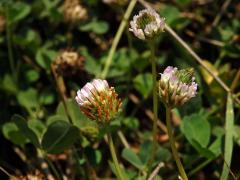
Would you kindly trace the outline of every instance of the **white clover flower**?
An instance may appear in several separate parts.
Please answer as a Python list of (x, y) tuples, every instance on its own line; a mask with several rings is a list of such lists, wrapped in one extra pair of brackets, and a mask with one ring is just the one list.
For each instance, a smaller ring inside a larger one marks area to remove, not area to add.
[(197, 92), (197, 83), (193, 81), (196, 79), (193, 76), (193, 72), (194, 74), (193, 68), (179, 70), (175, 67), (169, 66), (163, 71), (165, 72), (161, 73), (160, 72), (161, 78), (159, 81), (159, 94), (162, 101), (168, 106), (173, 107), (182, 105), (187, 102), (191, 98), (196, 96)]
[(132, 21), (130, 21), (130, 24), (131, 28), (129, 28), (129, 31), (132, 31), (136, 37), (143, 40), (148, 39), (150, 39), (156, 36), (161, 32), (163, 31), (165, 27), (165, 23), (164, 18), (161, 18), (157, 12), (156, 12), (152, 9), (144, 9), (139, 12), (139, 14), (134, 16)]
[(113, 87), (109, 87), (109, 86), (106, 80), (96, 79), (95, 79), (91, 82), (86, 84), (82, 89), (77, 91), (77, 95), (75, 98), (76, 101), (80, 107), (80, 109), (87, 117), (100, 123), (107, 123), (114, 119), (120, 110), (121, 105), (121, 101), (118, 97), (118, 95)]

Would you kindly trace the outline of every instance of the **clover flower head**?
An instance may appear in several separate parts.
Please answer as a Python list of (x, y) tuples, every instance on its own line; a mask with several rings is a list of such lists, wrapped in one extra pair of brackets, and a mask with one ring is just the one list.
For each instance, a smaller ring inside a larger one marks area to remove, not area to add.
[(95, 79), (91, 82), (86, 84), (82, 89), (77, 91), (77, 95), (75, 98), (76, 101), (80, 107), (80, 110), (89, 118), (103, 124), (107, 123), (114, 119), (120, 110), (121, 104), (122, 104), (120, 99), (118, 98), (118, 94), (116, 93), (114, 88), (109, 86), (106, 80), (96, 79)]
[(55, 68), (57, 73), (62, 75), (63, 76), (71, 76), (77, 74), (81, 74), (84, 70), (84, 57), (81, 56), (81, 55), (74, 51), (70, 50), (62, 50), (64, 51), (60, 51), (58, 55), (53, 62), (53, 64)]
[(65, 21), (71, 24), (75, 24), (75, 25), (79, 23), (80, 22), (85, 21), (88, 17), (87, 9), (80, 4), (78, 0), (65, 0), (64, 3), (63, 7), (64, 11), (64, 15)]
[(130, 21), (130, 26), (129, 31), (132, 31), (136, 37), (143, 40), (147, 39), (151, 39), (158, 35), (158, 34), (164, 30), (165, 26), (165, 19), (160, 17), (158, 13), (152, 9), (148, 8), (150, 9), (145, 9), (140, 11), (139, 14), (134, 16), (132, 21)]
[(169, 66), (163, 71), (165, 72), (161, 73), (160, 72), (161, 78), (159, 81), (159, 94), (161, 99), (164, 103), (165, 104), (170, 107), (180, 106), (187, 102), (191, 98), (196, 96), (197, 92), (197, 84), (194, 80), (196, 79), (193, 76), (194, 72), (193, 68), (183, 69), (184, 70), (179, 70), (175, 67)]

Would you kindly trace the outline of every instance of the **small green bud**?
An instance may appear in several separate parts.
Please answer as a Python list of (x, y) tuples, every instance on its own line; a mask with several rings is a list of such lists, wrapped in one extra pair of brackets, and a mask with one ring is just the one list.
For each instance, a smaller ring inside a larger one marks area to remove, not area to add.
[(165, 26), (164, 18), (160, 18), (159, 14), (152, 9), (146, 9), (141, 11), (140, 10), (139, 14), (134, 16), (132, 21), (130, 23), (131, 28), (129, 28), (129, 31), (132, 31), (137, 38), (144, 40), (148, 40), (152, 39), (156, 37), (164, 30)]
[(90, 141), (95, 141), (97, 138), (99, 133), (99, 129), (97, 127), (93, 126), (88, 126), (84, 127), (80, 129), (83, 136), (84, 136)]

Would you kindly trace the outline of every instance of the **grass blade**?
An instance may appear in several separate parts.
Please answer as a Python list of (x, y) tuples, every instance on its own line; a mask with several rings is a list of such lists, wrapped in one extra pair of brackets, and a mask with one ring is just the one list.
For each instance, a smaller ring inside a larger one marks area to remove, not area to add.
[(227, 102), (226, 112), (225, 127), (225, 139), (224, 154), (224, 158), (225, 162), (223, 166), (223, 170), (221, 176), (221, 180), (227, 180), (229, 175), (231, 162), (233, 147), (233, 141), (234, 123), (234, 117), (233, 104), (232, 97), (230, 93), (228, 93)]

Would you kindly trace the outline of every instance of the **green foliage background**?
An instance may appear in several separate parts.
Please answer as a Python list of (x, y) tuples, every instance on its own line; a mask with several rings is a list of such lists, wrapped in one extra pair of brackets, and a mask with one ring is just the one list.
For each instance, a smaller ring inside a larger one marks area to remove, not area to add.
[[(0, 0), (0, 99), (1, 103), (0, 116), (0, 167), (17, 177), (35, 174), (37, 170), (43, 174), (47, 173), (41, 167), (41, 158), (48, 157), (61, 173), (71, 179), (92, 179), (108, 177), (114, 177), (114, 170), (104, 137), (106, 129), (98, 128), (97, 124), (84, 117), (74, 100), (76, 93), (85, 83), (101, 76), (112, 42), (127, 6), (109, 6), (98, 0), (82, 0), (81, 4), (87, 9), (88, 15), (87, 20), (72, 24), (64, 21), (63, 1), (57, 0), (29, 0), (25, 1), (17, 0)], [(173, 111), (173, 122), (177, 139), (177, 145), (185, 168), (191, 179), (219, 179), (236, 178), (240, 176), (239, 162), (240, 131), (239, 120), (240, 113), (238, 100), (240, 84), (239, 72), (240, 44), (240, 2), (236, 0), (231, 0), (224, 12), (221, 9), (225, 1), (191, 0), (172, 0), (170, 1), (149, 1), (162, 17), (166, 17), (166, 22), (203, 59), (203, 63), (224, 81), (231, 88), (234, 95), (228, 94), (206, 70), (194, 60), (184, 48), (173, 38), (167, 32), (163, 32), (157, 40), (157, 70), (159, 74), (169, 65), (180, 68), (194, 67), (196, 79), (199, 86), (198, 95), (184, 106)], [(119, 158), (126, 170), (125, 176), (129, 179), (145, 179), (151, 144), (152, 84), (151, 68), (149, 59), (150, 52), (145, 42), (139, 40), (129, 33), (128, 24), (115, 53), (111, 66), (106, 78), (111, 86), (115, 87), (123, 102), (123, 107), (119, 117), (111, 123), (109, 127), (113, 134)], [(155, 179), (176, 179), (178, 175), (166, 136), (164, 105), (160, 102), (159, 113), (160, 125), (158, 129), (158, 139), (157, 156), (154, 161), (154, 167), (160, 162), (164, 162), (165, 166), (158, 173)], [(74, 68), (63, 71), (61, 76), (66, 88), (64, 102), (57, 88), (58, 81), (54, 78), (51, 66), (58, 55), (65, 50), (71, 50), (77, 52), (84, 60), (82, 69), (76, 73)], [(129, 144), (130, 148), (123, 144), (118, 135), (120, 130)], [(137, 3), (132, 15), (144, 8), (141, 4)], [(8, 177), (1, 170), (0, 177)], [(219, 21), (215, 25), (214, 20), (220, 15)]]

